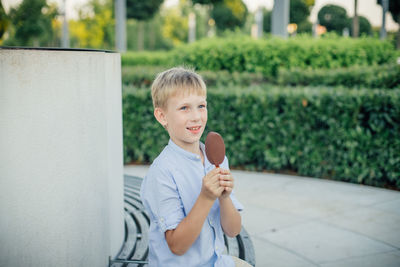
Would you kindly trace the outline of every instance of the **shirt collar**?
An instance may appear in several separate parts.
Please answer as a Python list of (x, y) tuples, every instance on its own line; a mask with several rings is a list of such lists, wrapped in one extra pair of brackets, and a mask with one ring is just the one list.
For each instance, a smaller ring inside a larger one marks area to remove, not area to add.
[[(169, 147), (177, 153), (192, 160), (201, 162), (201, 158), (200, 156), (196, 154), (185, 150), (177, 145), (170, 139), (168, 145)], [(199, 142), (200, 147), (202, 154), (203, 152), (204, 160), (205, 160), (204, 165), (206, 172), (207, 172), (215, 168), (215, 166), (209, 162), (205, 152), (205, 145), (201, 142)]]
[[(181, 155), (186, 157), (192, 160), (201, 161), (201, 157), (198, 155), (194, 153), (187, 151), (184, 149), (175, 144), (172, 140), (173, 139), (170, 139), (168, 145), (170, 147), (176, 152)], [(203, 153), (204, 149), (204, 143), (203, 145), (200, 141), (200, 147)]]

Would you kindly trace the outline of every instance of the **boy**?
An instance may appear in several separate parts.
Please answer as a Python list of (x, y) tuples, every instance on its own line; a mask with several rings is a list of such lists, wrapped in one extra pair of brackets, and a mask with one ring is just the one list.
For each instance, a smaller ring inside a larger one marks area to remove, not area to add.
[(239, 234), (241, 229), (241, 217), (238, 211), (242, 210), (242, 205), (237, 201), (232, 192), (234, 181), (228, 168), (228, 161), (226, 157), (220, 168), (216, 168), (207, 160), (204, 144), (199, 142), (207, 122), (206, 86), (199, 75), (188, 69), (179, 67), (170, 69), (159, 74), (152, 85), (152, 96), (154, 108), (154, 115), (157, 120), (167, 131), (170, 137), (169, 143), (154, 161), (142, 183), (141, 196), (144, 205), (150, 216), (151, 222), (149, 232), (149, 266), (236, 266), (251, 266), (245, 262), (227, 255), (222, 254), (225, 248), (223, 234), (233, 237)]

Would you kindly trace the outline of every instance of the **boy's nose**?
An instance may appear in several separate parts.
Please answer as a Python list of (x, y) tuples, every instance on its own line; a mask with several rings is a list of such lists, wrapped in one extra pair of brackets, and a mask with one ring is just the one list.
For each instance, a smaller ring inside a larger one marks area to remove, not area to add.
[(191, 119), (194, 121), (196, 121), (200, 120), (201, 116), (200, 112), (196, 110), (195, 109), (192, 113)]

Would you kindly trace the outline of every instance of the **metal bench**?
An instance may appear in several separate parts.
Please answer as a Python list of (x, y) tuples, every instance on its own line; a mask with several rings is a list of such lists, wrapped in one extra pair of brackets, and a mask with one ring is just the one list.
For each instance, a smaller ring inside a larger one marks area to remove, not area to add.
[[(148, 235), (150, 220), (144, 208), (140, 198), (140, 189), (142, 178), (134, 176), (126, 175), (124, 177), (124, 193), (125, 238), (123, 246), (117, 256), (113, 259), (109, 259), (109, 266), (112, 267), (137, 267), (148, 266), (148, 244), (149, 240)], [(253, 245), (249, 235), (242, 225), (241, 233), (233, 239), (225, 235), (224, 235), (226, 254), (232, 255), (242, 259), (255, 266), (255, 255)]]

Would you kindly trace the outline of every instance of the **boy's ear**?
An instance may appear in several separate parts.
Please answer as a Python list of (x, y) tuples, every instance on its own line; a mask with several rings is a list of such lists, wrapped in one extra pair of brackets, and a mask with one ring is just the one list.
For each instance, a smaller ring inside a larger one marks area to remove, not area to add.
[(167, 122), (164, 110), (158, 107), (154, 109), (154, 115), (158, 122), (165, 128), (167, 126)]

